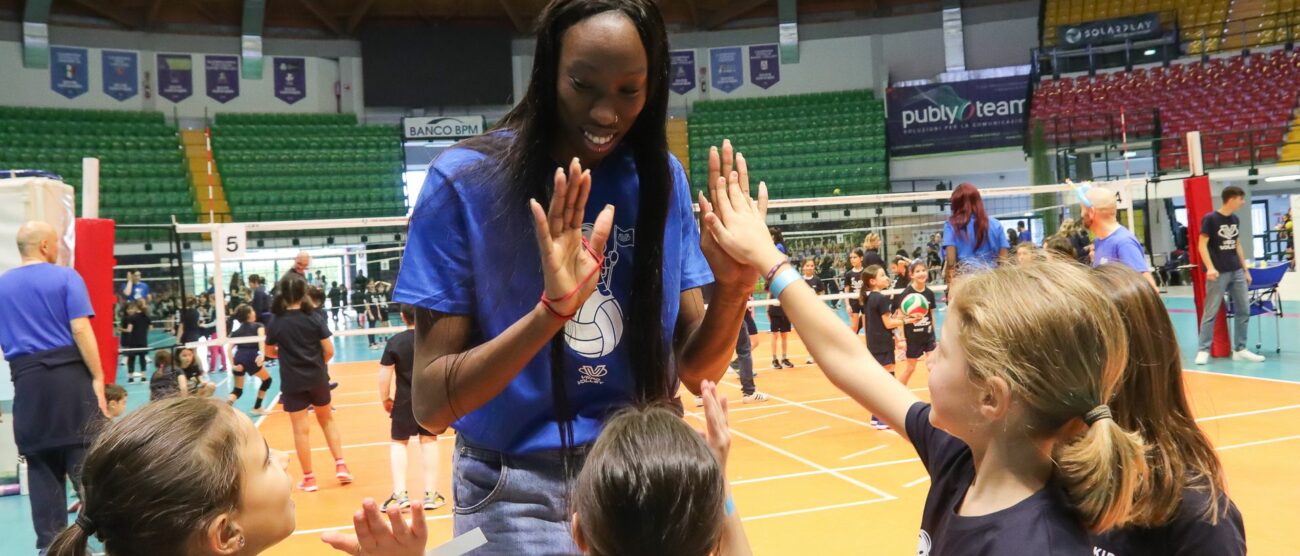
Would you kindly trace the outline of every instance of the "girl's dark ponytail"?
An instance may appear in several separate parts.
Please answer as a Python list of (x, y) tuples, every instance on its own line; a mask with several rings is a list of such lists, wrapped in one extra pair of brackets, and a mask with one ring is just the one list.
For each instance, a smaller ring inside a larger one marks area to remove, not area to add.
[(83, 513), (77, 519), (75, 523), (71, 525), (59, 534), (46, 552), (50, 556), (89, 556), (88, 545), (89, 540), (94, 533), (93, 527)]

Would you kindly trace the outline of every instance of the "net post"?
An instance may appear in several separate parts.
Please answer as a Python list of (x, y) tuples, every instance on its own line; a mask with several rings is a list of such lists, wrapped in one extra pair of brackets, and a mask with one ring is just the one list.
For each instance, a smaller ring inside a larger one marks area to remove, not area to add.
[[(231, 362), (227, 340), (226, 310), (223, 281), (224, 276), (222, 270), (222, 250), (213, 246), (213, 300), (216, 311), (216, 336), (218, 344), (222, 349), (222, 361), (228, 373), (231, 368)], [(213, 233), (214, 242), (219, 234)]]

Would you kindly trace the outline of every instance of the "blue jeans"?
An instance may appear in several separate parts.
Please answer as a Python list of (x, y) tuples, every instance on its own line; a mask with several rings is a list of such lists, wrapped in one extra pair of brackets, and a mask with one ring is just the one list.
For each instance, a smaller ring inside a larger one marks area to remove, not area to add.
[[(511, 455), (471, 446), (458, 434), (453, 459), (453, 529), (456, 536), (480, 527), (489, 544), (472, 551), (473, 556), (526, 554), (531, 555), (580, 554), (571, 537), (570, 528), (571, 513), (567, 503), (572, 484), (565, 476), (564, 463), (558, 450), (520, 455)], [(576, 447), (570, 472), (575, 478), (585, 459), (587, 447)]]
[(741, 326), (735, 349), (737, 357), (739, 378), (742, 388), (742, 393), (747, 396), (753, 394), (755, 390), (751, 339), (749, 333), (745, 326)]
[(1244, 270), (1239, 269), (1234, 271), (1221, 273), (1218, 279), (1206, 282), (1206, 291), (1205, 304), (1200, 326), (1198, 351), (1210, 351), (1213, 340), (1215, 320), (1225, 292), (1230, 296), (1234, 310), (1234, 330), (1233, 334), (1234, 352), (1246, 349), (1248, 324), (1250, 309)]

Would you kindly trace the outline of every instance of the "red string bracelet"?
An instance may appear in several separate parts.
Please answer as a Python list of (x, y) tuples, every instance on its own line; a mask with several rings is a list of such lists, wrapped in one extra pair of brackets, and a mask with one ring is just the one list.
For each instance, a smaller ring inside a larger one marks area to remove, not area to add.
[(597, 253), (590, 245), (585, 237), (582, 240), (582, 245), (594, 260), (596, 264), (593, 268), (583, 279), (579, 281), (575, 288), (559, 298), (548, 298), (543, 290), (541, 297), (541, 302), (548, 311), (557, 318), (564, 320), (572, 319), (576, 314), (576, 312), (566, 315), (555, 310), (550, 303), (555, 303), (562, 302), (576, 295), (587, 281), (603, 268), (604, 257)]

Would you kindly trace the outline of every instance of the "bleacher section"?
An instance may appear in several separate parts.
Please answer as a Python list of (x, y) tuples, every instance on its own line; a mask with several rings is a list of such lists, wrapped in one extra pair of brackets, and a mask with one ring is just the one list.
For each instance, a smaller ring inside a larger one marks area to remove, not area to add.
[(694, 190), (706, 189), (708, 148), (720, 144), (728, 137), (738, 150), (748, 156), (751, 185), (765, 180), (773, 198), (792, 198), (888, 192), (888, 166), (885, 153), (884, 105), (868, 90), (697, 102), (688, 119), (691, 176)]
[(1300, 55), (1279, 51), (1247, 57), (1217, 58), (1203, 64), (1198, 62), (1124, 72), (1043, 81), (1035, 92), (1031, 112), (1032, 119), (1043, 121), (1049, 143), (1065, 146), (1117, 140), (1119, 110), (1125, 109), (1129, 140), (1151, 138), (1155, 132), (1154, 112), (1158, 107), (1163, 144), (1159, 162), (1162, 169), (1187, 168), (1183, 136), (1187, 131), (1201, 131), (1207, 167), (1275, 161), (1297, 106), (1297, 92), (1300, 88)]
[(1223, 22), (1228, 19), (1230, 0), (1047, 0), (1043, 20), (1043, 46), (1056, 46), (1058, 26), (1157, 12), (1166, 20), (1176, 14), (1178, 26), (1182, 31), (1182, 39), (1186, 41), (1199, 38), (1202, 30), (1206, 30), (1207, 50), (1218, 50), (1217, 42), (1213, 48), (1209, 48), (1209, 39), (1218, 39), (1223, 31), (1221, 24), (1217, 29), (1210, 24)]
[[(77, 204), (81, 206), (82, 157), (100, 158), (100, 215), (123, 224), (170, 223), (174, 214), (180, 222), (192, 222), (194, 218), (193, 200), (186, 179), (186, 171), (175, 128), (167, 124), (161, 112), (103, 111), (17, 107), (0, 107), (0, 168), (46, 170), (59, 175), (77, 190)], [(121, 239), (130, 239), (130, 233), (118, 233)]]
[(218, 114), (212, 132), (214, 157), (222, 178), (222, 183), (235, 221), (251, 221), (398, 216), (406, 214), (406, 201), (402, 178), (404, 164), (399, 128), (395, 126), (359, 126), (353, 114)]

